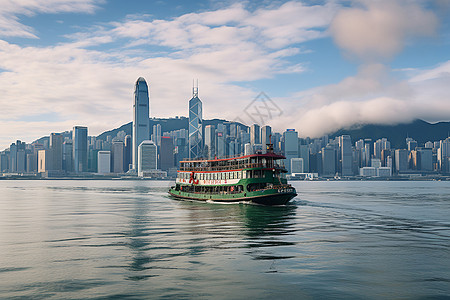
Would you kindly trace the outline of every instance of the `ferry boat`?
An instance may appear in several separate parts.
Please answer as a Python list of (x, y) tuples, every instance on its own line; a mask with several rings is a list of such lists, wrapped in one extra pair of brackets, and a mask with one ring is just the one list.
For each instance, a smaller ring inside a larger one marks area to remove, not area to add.
[(220, 159), (204, 160), (188, 160), (180, 162), (180, 170), (177, 171), (176, 185), (170, 188), (169, 194), (174, 197), (185, 200), (191, 200), (221, 202), (236, 202), (253, 203), (265, 205), (284, 205), (297, 195), (296, 190), (288, 183), (285, 175), (287, 172), (282, 161), (286, 158), (282, 155), (273, 153), (273, 146), (269, 143), (265, 154), (260, 153), (238, 157)]

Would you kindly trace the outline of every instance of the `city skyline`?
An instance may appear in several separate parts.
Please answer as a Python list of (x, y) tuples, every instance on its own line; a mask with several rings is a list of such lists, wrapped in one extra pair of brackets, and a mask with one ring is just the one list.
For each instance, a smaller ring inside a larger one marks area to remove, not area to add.
[(0, 148), (4, 149), (17, 139), (27, 142), (51, 132), (61, 132), (77, 125), (87, 126), (93, 135), (128, 122), (132, 116), (129, 95), (136, 77), (145, 77), (151, 86), (153, 116), (164, 117), (186, 114), (185, 93), (190, 89), (192, 78), (199, 78), (205, 105), (204, 118), (211, 119), (217, 117), (235, 120), (260, 91), (264, 91), (283, 111), (282, 116), (269, 122), (277, 132), (290, 127), (296, 128), (301, 136), (318, 136), (331, 130), (360, 123), (390, 124), (419, 118), (431, 121), (450, 120), (450, 109), (448, 88), (450, 79), (449, 4), (443, 1), (322, 1), (281, 1), (274, 4), (253, 1), (239, 2), (194, 1), (188, 4), (181, 1), (156, 2), (138, 1), (133, 5), (108, 1), (81, 0), (77, 1), (30, 1), (25, 4), (9, 2), (0, 8), (0, 99), (3, 113), (0, 119)]

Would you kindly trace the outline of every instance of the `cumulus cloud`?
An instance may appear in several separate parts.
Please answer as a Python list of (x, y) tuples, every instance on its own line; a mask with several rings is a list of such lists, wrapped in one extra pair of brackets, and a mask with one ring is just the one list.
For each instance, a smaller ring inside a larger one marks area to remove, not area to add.
[(389, 124), (406, 123), (418, 118), (433, 122), (447, 120), (450, 113), (450, 96), (447, 91), (450, 84), (450, 60), (429, 70), (416, 71), (414, 76), (404, 80), (395, 79), (387, 67), (379, 64), (361, 66), (357, 75), (346, 78), (337, 84), (329, 85), (297, 93), (292, 99), (277, 99), (278, 103), (286, 108), (291, 102), (302, 104), (296, 108), (285, 112), (282, 118), (274, 120), (275, 127), (279, 130), (286, 128), (286, 124), (298, 129), (301, 136), (306, 137), (319, 137), (323, 135), (332, 133), (341, 128), (349, 128), (356, 125), (371, 124)]
[[(97, 25), (67, 37), (69, 42), (47, 47), (23, 47), (0, 40), (0, 99), (3, 111), (0, 121), (1, 144), (5, 147), (15, 138), (20, 138), (28, 142), (51, 131), (61, 131), (69, 129), (74, 125), (87, 125), (91, 134), (96, 134), (131, 121), (133, 84), (140, 75), (146, 78), (150, 86), (151, 116), (163, 116), (186, 115), (187, 101), (191, 95), (191, 78), (200, 79), (200, 96), (204, 102), (205, 117), (222, 117), (232, 119), (239, 115), (241, 107), (259, 92), (235, 85), (233, 81), (249, 81), (272, 77), (276, 74), (301, 72), (305, 69), (301, 63), (292, 64), (286, 59), (301, 52), (295, 44), (322, 36), (337, 9), (332, 5), (308, 6), (295, 2), (251, 11), (241, 4), (236, 4), (217, 10), (186, 14), (169, 20), (148, 20), (134, 16), (119, 22)], [(0, 12), (0, 16), (8, 16), (9, 20), (21, 15), (70, 11), (93, 12), (99, 2), (92, 0), (67, 1), (59, 0), (45, 1), (29, 0), (29, 5), (20, 5), (10, 1)], [(13, 26), (17, 31), (14, 36), (36, 37), (32, 28), (22, 28), (19, 22)], [(32, 124), (28, 129), (13, 134), (11, 127), (15, 124), (22, 129), (28, 121)], [(153, 46), (171, 48), (160, 53), (155, 52)], [(275, 41), (271, 28), (277, 28), (279, 41)], [(101, 50), (101, 45), (116, 43), (106, 51)], [(50, 122), (47, 116), (56, 116)]]
[(351, 55), (355, 55), (364, 60), (377, 60), (381, 58), (390, 58), (404, 47), (406, 41), (411, 38), (421, 36), (430, 36), (435, 34), (438, 24), (438, 20), (435, 14), (431, 11), (427, 10), (414, 1), (399, 1), (380, 0), (376, 1), (363, 1), (360, 3), (361, 7), (355, 7), (343, 9), (336, 15), (330, 27), (331, 32), (337, 45), (346, 51)]
[(97, 3), (103, 3), (103, 0), (29, 0), (25, 1), (3, 0), (0, 6), (0, 37), (14, 37), (37, 38), (34, 29), (21, 23), (19, 19), (18, 15), (32, 16), (39, 13), (63, 13), (72, 12), (93, 13), (97, 6)]
[(430, 70), (398, 71), (406, 77), (414, 75), (405, 80), (397, 78), (385, 62), (403, 49), (412, 38), (435, 35), (438, 23), (435, 13), (423, 7), (419, 1), (356, 1), (352, 7), (342, 8), (336, 13), (329, 30), (335, 42), (344, 52), (347, 57), (356, 57), (361, 64), (356, 75), (345, 78), (341, 82), (308, 90), (298, 93), (288, 100), (279, 99), (282, 102), (299, 103), (296, 109), (290, 109), (284, 117), (285, 121), (277, 119), (276, 124), (279, 129), (288, 123), (297, 128), (302, 136), (316, 137), (334, 132), (339, 129), (362, 124), (392, 124), (408, 122), (418, 118), (434, 121), (447, 119), (450, 111), (448, 90), (450, 64), (447, 62)]

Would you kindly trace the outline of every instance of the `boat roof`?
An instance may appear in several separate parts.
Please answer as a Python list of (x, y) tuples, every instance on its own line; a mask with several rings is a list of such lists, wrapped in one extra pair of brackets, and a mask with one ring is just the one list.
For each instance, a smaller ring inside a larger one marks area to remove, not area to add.
[(253, 154), (244, 156), (228, 158), (216, 159), (206, 160), (208, 159), (200, 159), (186, 160), (180, 161), (180, 163), (183, 162), (209, 162), (224, 161), (242, 159), (254, 157), (259, 157), (277, 159), (285, 159), (286, 157), (282, 155), (273, 153), (266, 153), (264, 154)]

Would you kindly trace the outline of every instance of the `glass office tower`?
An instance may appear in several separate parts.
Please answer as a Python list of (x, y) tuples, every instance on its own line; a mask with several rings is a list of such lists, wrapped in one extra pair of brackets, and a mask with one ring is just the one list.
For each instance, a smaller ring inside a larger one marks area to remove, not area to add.
[(149, 117), (149, 100), (148, 87), (146, 82), (143, 77), (139, 77), (135, 84), (134, 96), (133, 111), (133, 130), (132, 137), (133, 141), (132, 158), (133, 169), (137, 170), (138, 147), (144, 140), (148, 140), (150, 138)]

